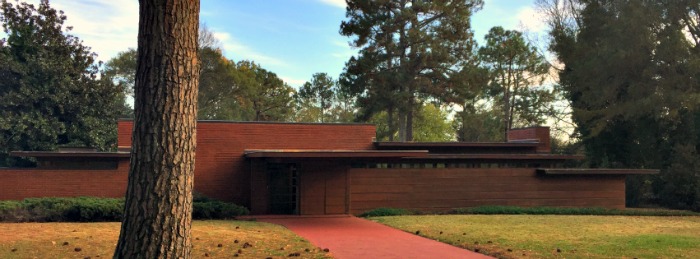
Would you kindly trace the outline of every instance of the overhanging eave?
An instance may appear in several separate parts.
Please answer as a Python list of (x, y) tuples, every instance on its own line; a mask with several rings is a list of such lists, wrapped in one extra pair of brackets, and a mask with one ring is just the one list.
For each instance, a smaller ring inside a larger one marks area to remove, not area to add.
[(429, 151), (425, 150), (388, 151), (376, 150), (244, 150), (244, 157), (249, 158), (414, 158), (427, 157)]
[(653, 169), (620, 169), (598, 168), (589, 169), (575, 168), (540, 168), (537, 169), (538, 173), (543, 173), (549, 175), (631, 175), (654, 174), (658, 174), (661, 170)]

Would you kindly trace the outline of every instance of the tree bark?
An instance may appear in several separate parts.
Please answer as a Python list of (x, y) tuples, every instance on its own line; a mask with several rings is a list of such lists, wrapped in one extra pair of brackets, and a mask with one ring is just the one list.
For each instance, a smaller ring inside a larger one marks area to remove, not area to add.
[(413, 134), (414, 114), (413, 112), (415, 108), (415, 103), (413, 97), (409, 100), (409, 109), (407, 110), (406, 123), (406, 128), (405, 141), (413, 141), (414, 139)]
[(198, 0), (140, 0), (138, 46), (138, 61), (135, 85), (135, 116), (132, 140), (131, 162), (123, 222), (114, 258), (190, 258), (192, 244), (190, 240), (192, 208), (192, 196), (195, 159), (197, 99), (199, 72), (197, 45), (200, 5)]
[(406, 122), (407, 114), (405, 110), (403, 109), (398, 109), (398, 141), (402, 142), (406, 142)]
[(396, 132), (396, 129), (394, 119), (394, 110), (392, 105), (390, 105), (388, 109), (387, 107), (387, 123), (389, 135), (388, 136), (388, 140), (390, 141), (394, 141), (394, 132)]
[[(503, 77), (502, 81), (504, 85), (503, 88), (504, 92), (503, 101), (504, 108), (503, 113), (504, 113), (503, 124), (503, 133), (504, 141), (507, 141), (509, 128), (510, 114), (510, 76), (503, 75), (502, 77)], [(506, 72), (501, 72), (504, 73)]]

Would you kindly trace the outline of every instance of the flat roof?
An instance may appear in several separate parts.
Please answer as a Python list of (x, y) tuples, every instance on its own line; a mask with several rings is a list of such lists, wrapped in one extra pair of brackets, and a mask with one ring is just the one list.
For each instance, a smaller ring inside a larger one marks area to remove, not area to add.
[(11, 156), (22, 157), (35, 157), (50, 158), (54, 157), (67, 158), (71, 157), (76, 158), (130, 158), (130, 152), (125, 152), (121, 151), (115, 152), (96, 152), (56, 151), (11, 151), (10, 154)]
[(444, 154), (430, 154), (428, 150), (244, 150), (244, 156), (248, 158), (396, 158), (416, 160), (534, 160), (579, 160), (584, 158), (584, 156), (576, 155), (542, 154)]
[(248, 158), (414, 158), (425, 157), (429, 154), (427, 150), (398, 150), (394, 151), (372, 150), (244, 150), (244, 156)]
[[(197, 120), (198, 123), (212, 123), (235, 124), (272, 124), (295, 125), (322, 125), (335, 126), (339, 125), (352, 126), (376, 126), (375, 124), (369, 123), (363, 123), (357, 122), (359, 123), (349, 122), (322, 122), (324, 123), (316, 122), (294, 122), (272, 121), (245, 121), (223, 120)], [(130, 118), (121, 118), (117, 121), (132, 122), (135, 121)]]
[(598, 168), (587, 169), (585, 168), (557, 168), (553, 169), (547, 168), (538, 168), (537, 171), (548, 175), (619, 175), (642, 174), (658, 174), (661, 170), (653, 169), (620, 169)]
[(534, 153), (532, 154), (443, 154), (429, 155), (426, 157), (412, 157), (409, 159), (439, 159), (444, 160), (451, 159), (458, 160), (456, 159), (471, 160), (579, 160), (584, 159), (584, 156), (578, 155), (571, 155), (549, 154), (540, 154)]
[(533, 147), (537, 147), (540, 143), (536, 141), (529, 141), (525, 142), (374, 142), (374, 145), (378, 148), (439, 148), (446, 147), (455, 148), (478, 147), (515, 147), (513, 148), (524, 147), (530, 148)]

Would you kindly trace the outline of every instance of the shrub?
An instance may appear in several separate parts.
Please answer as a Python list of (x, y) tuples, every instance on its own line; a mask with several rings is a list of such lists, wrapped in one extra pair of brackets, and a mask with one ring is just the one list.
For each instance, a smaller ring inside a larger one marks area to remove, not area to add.
[[(124, 198), (118, 198), (75, 197), (77, 198), (28, 198), (22, 201), (0, 201), (0, 221), (9, 222), (87, 222), (110, 221), (121, 221), (123, 213), (124, 203)], [(215, 200), (200, 196), (193, 202), (193, 219), (226, 219), (249, 214), (248, 210), (244, 207), (233, 204)]]
[(389, 216), (412, 215), (416, 214), (416, 213), (405, 209), (397, 208), (377, 208), (372, 210), (364, 212), (365, 213), (360, 214), (360, 217), (370, 217)]
[(27, 220), (30, 221), (49, 222), (66, 221), (64, 215), (76, 203), (75, 198), (28, 198), (23, 200), (20, 208), (26, 211), (28, 216)]
[(75, 198), (28, 198), (16, 204), (15, 213), (21, 217), (15, 216), (4, 220), (16, 221), (53, 222), (61, 221), (68, 222), (109, 221), (120, 221), (123, 207), (123, 199), (86, 197), (79, 197)]
[(121, 221), (123, 212), (124, 203), (124, 199), (97, 198), (81, 197), (76, 199), (76, 203), (65, 211), (64, 212), (64, 221), (92, 222), (101, 221)]
[(212, 199), (198, 192), (193, 192), (193, 201), (194, 203), (203, 202), (207, 202), (215, 200), (213, 199)]
[(200, 193), (195, 192), (193, 195), (193, 219), (228, 219), (243, 215), (248, 215), (250, 211), (246, 208), (232, 203), (228, 203), (216, 200), (203, 195)]
[(27, 217), (25, 211), (20, 209), (21, 203), (18, 201), (0, 201), (0, 221), (20, 221), (22, 219)]
[(193, 219), (229, 219), (238, 216), (250, 214), (247, 208), (235, 204), (218, 201), (214, 201), (210, 200), (205, 202), (194, 202), (193, 207)]

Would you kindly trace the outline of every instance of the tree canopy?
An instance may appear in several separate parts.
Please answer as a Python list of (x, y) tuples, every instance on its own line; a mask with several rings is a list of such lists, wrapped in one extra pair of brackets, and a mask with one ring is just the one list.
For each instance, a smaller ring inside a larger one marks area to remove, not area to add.
[(662, 168), (660, 176), (641, 176), (628, 178), (628, 204), (635, 205), (642, 203), (658, 203), (675, 208), (700, 209), (700, 162), (698, 158), (700, 131), (697, 126), (700, 121), (700, 84), (698, 80), (700, 71), (699, 33), (697, 25), (700, 8), (700, 1), (565, 1), (543, 0), (538, 3), (549, 18), (552, 40), (550, 48), (564, 65), (559, 74), (561, 88), (573, 109), (572, 117), (585, 149), (591, 167), (605, 167)]
[(265, 69), (253, 62), (249, 61), (239, 61), (236, 65), (242, 79), (240, 86), (241, 89), (239, 101), (242, 109), (241, 119), (245, 121), (289, 121), (293, 115), (294, 109), (294, 96), (295, 90), (278, 77), (275, 73)]
[[(413, 126), (413, 131), (415, 132), (414, 141), (434, 142), (453, 141), (455, 140), (455, 133), (449, 120), (447, 119), (448, 115), (446, 111), (433, 103), (426, 103), (418, 108)], [(386, 123), (387, 112), (380, 112), (371, 117), (368, 122), (375, 124), (377, 128), (377, 141), (390, 141), (392, 138), (391, 134), (394, 134), (393, 138), (395, 140), (397, 132), (391, 131)]]
[[(201, 62), (198, 101), (198, 119), (209, 120), (267, 121), (291, 121), (295, 112), (294, 105), (294, 89), (285, 83), (274, 73), (263, 68), (255, 62), (244, 60), (237, 62), (228, 59), (223, 55), (223, 51), (211, 42), (204, 44), (200, 37), (200, 46), (198, 50)], [(136, 61), (134, 50), (127, 50), (108, 61), (105, 70), (108, 80), (126, 87), (133, 86)], [(199, 35), (210, 35), (213, 33), (204, 28), (200, 28)]]
[(506, 30), (499, 26), (492, 28), (485, 37), (486, 43), (483, 47), (479, 48), (479, 57), (489, 74), (490, 81), (486, 89), (486, 95), (490, 97), (494, 107), (501, 111), (502, 123), (501, 131), (505, 139), (509, 130), (516, 126), (529, 126), (543, 123), (555, 96), (551, 90), (541, 86), (549, 69), (549, 65), (535, 47), (526, 42), (520, 31)]
[(12, 4), (3, 0), (1, 6), (0, 20), (7, 38), (0, 39), (0, 166), (28, 165), (32, 162), (8, 157), (8, 152), (15, 150), (53, 150), (62, 145), (98, 147), (100, 149), (111, 149), (116, 141), (116, 119), (125, 111), (123, 90), (121, 86), (112, 84), (98, 78), (99, 72), (95, 59), (96, 55), (78, 38), (67, 33), (72, 28), (64, 27), (65, 15), (51, 7), (48, 1), (41, 1), (38, 6), (25, 3)]
[(398, 139), (402, 141), (413, 140), (413, 127), (414, 113), (426, 98), (441, 99), (453, 82), (454, 74), (458, 73), (464, 65), (472, 59), (474, 43), (470, 20), (471, 15), (483, 5), (482, 0), (454, 1), (410, 1), (406, 0), (392, 1), (387, 0), (377, 1), (347, 0), (346, 21), (341, 22), (340, 33), (353, 38), (352, 45), (361, 48), (358, 55), (351, 58), (347, 63), (340, 81), (358, 97), (357, 102), (360, 114), (359, 118), (365, 120), (378, 112), (385, 111), (390, 132), (398, 129)]
[[(307, 110), (308, 115), (310, 121), (327, 122), (329, 121), (327, 112), (333, 105), (333, 100), (335, 96), (334, 91), (336, 83), (327, 73), (315, 73), (311, 80), (304, 83), (299, 90), (297, 98), (301, 106)], [(314, 115), (315, 112), (319, 115)]]

